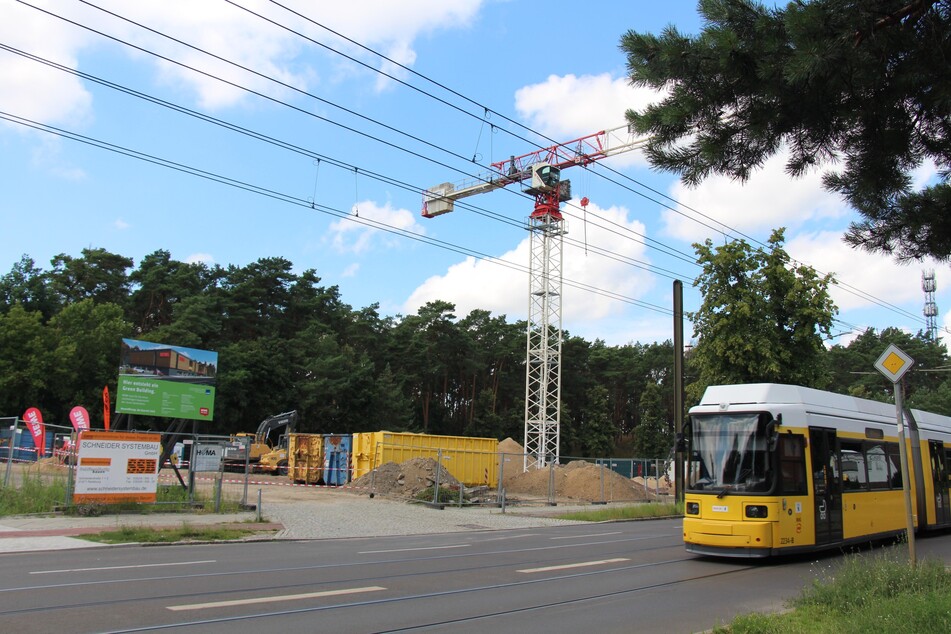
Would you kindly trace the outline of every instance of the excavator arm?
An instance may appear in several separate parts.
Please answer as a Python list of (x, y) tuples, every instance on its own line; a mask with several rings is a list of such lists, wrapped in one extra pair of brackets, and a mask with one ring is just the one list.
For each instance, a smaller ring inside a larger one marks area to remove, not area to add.
[(261, 422), (255, 434), (255, 442), (261, 444), (268, 444), (271, 433), (279, 429), (288, 428), (287, 433), (292, 433), (296, 430), (296, 426), (298, 418), (298, 412), (295, 410), (271, 416)]

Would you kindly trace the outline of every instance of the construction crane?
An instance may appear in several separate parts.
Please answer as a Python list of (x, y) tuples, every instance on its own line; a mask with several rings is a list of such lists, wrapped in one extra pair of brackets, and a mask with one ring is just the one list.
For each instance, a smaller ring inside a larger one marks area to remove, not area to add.
[(559, 463), (561, 404), (562, 296), (563, 236), (567, 232), (559, 204), (571, 199), (570, 181), (561, 179), (561, 171), (574, 166), (587, 166), (597, 161), (646, 145), (647, 137), (635, 138), (629, 126), (620, 126), (492, 164), (488, 175), (461, 184), (443, 183), (424, 192), (422, 216), (431, 218), (451, 212), (459, 199), (496, 190), (517, 183), (523, 185), (524, 192), (535, 197), (535, 205), (526, 225), (531, 237), (529, 272), (529, 310), (527, 334), (525, 418), (524, 431), (524, 470)]

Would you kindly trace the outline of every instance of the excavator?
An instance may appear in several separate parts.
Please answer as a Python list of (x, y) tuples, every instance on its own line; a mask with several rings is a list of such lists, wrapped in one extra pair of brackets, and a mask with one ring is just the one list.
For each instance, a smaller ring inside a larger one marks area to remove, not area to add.
[[(251, 471), (257, 470), (262, 458), (276, 450), (271, 437), (276, 432), (281, 432), (280, 438), (286, 438), (287, 434), (295, 432), (297, 427), (298, 417), (298, 412), (295, 410), (271, 416), (262, 421), (254, 435), (242, 432), (232, 436), (231, 441), (225, 449), (223, 460), (225, 468), (244, 470), (244, 465), (248, 464)], [(279, 439), (277, 446), (281, 444)]]

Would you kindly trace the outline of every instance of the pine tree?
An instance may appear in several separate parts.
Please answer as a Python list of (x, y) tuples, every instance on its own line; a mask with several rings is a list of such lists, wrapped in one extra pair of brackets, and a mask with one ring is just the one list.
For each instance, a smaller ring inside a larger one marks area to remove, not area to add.
[[(951, 224), (945, 220), (951, 207), (951, 82), (947, 81), (951, 46), (951, 0), (799, 0), (776, 10), (750, 0), (700, 0), (698, 9), (706, 24), (699, 35), (689, 38), (670, 26), (659, 36), (629, 32), (621, 37), (632, 84), (668, 90), (666, 98), (641, 112), (627, 111), (628, 119), (640, 133), (652, 136), (646, 152), (653, 166), (680, 174), (685, 183), (696, 184), (715, 173), (743, 181), (775, 153), (788, 150), (787, 173), (794, 177), (823, 165), (836, 165), (824, 174), (824, 187), (842, 195), (864, 218), (851, 226), (846, 238), (851, 245), (894, 255), (898, 260), (951, 257)], [(939, 169), (938, 181), (915, 191), (911, 173), (929, 159)]]

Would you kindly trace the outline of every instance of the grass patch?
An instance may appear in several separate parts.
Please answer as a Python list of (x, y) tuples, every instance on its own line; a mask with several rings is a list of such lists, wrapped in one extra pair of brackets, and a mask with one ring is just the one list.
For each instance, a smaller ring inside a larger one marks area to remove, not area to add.
[(562, 519), (597, 522), (602, 521), (633, 519), (640, 519), (679, 516), (683, 514), (682, 504), (676, 503), (656, 503), (652, 502), (627, 506), (607, 507), (596, 510), (590, 510), (568, 513), (557, 516)]
[[(197, 491), (193, 500), (189, 499), (188, 492), (180, 486), (170, 486), (162, 485), (158, 486), (155, 505), (129, 502), (112, 504), (87, 503), (65, 506), (67, 483), (66, 474), (42, 475), (25, 468), (21, 473), (15, 486), (0, 487), (0, 516), (49, 513), (62, 508), (65, 515), (95, 516), (107, 514), (130, 513), (144, 514), (183, 511), (191, 513), (214, 513), (214, 502), (206, 499)], [(243, 510), (239, 500), (223, 497), (220, 506), (220, 513), (235, 513)]]
[(785, 634), (802, 633), (857, 634), (869, 632), (884, 634), (914, 632), (918, 634), (944, 633), (951, 631), (951, 575), (940, 561), (926, 560), (913, 567), (904, 561), (898, 561), (883, 554), (876, 557), (849, 556), (828, 579), (815, 582), (790, 604), (792, 612), (776, 615), (751, 614), (738, 617), (728, 626), (718, 627), (713, 631), (722, 634)]
[[(459, 504), (460, 491), (459, 487), (440, 486), (438, 493), (437, 503), (446, 504)], [(434, 486), (430, 486), (415, 495), (414, 500), (431, 504), (434, 500)], [(463, 488), (463, 505), (467, 505), (469, 496), (466, 495)]]
[(208, 527), (183, 525), (181, 528), (156, 530), (146, 527), (125, 526), (113, 531), (105, 531), (101, 533), (79, 536), (83, 539), (108, 544), (131, 543), (172, 543), (190, 541), (224, 541), (241, 539), (262, 531), (251, 528), (246, 529), (234, 528)]
[(10, 486), (0, 488), (0, 516), (43, 513), (52, 511), (55, 507), (60, 506), (64, 503), (66, 492), (66, 481), (65, 476), (59, 476), (48, 482), (36, 474), (24, 470), (18, 488)]

